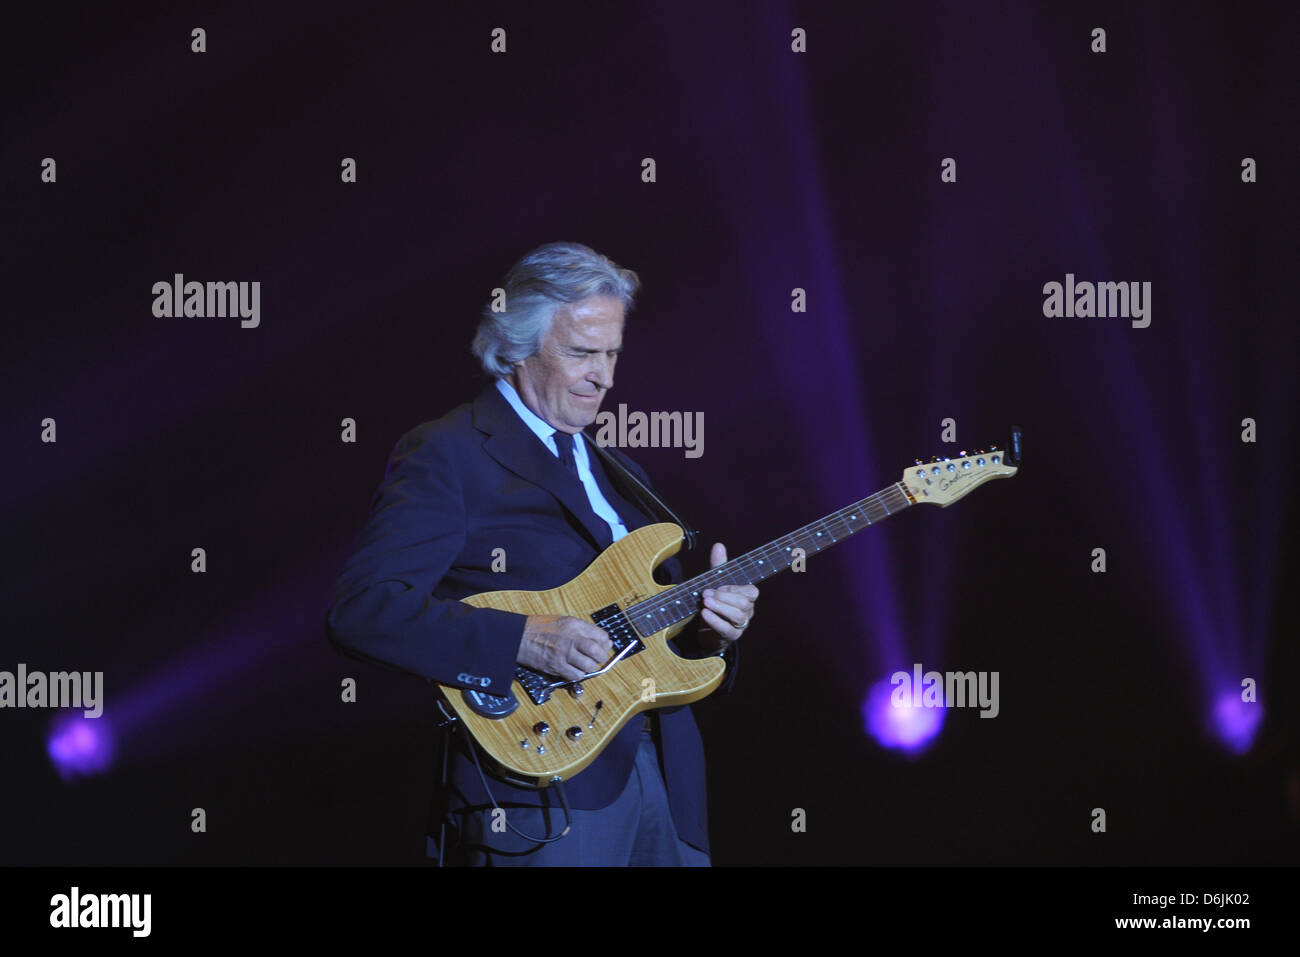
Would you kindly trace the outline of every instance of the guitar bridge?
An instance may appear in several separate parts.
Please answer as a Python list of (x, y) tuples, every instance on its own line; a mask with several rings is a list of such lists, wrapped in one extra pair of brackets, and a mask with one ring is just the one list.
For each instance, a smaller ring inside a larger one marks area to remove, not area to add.
[(515, 679), (522, 686), (534, 705), (540, 705), (549, 700), (552, 694), (553, 686), (547, 675), (524, 666), (517, 666), (515, 670)]

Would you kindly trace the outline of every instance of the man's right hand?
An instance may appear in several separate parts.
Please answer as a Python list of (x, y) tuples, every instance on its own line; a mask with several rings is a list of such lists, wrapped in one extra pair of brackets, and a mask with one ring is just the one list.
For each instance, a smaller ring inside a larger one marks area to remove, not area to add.
[(602, 668), (613, 653), (613, 645), (605, 631), (594, 624), (571, 616), (528, 615), (516, 662), (532, 669), (552, 674), (569, 681), (575, 681)]

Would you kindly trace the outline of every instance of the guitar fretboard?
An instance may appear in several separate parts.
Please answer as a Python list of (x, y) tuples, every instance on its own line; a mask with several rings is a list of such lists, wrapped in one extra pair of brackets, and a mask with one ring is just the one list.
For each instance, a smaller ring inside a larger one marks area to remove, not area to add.
[(798, 548), (805, 556), (821, 551), (913, 504), (900, 482), (889, 487), (695, 577), (625, 609), (624, 613), (642, 637), (647, 637), (697, 613), (702, 606), (702, 591), (726, 585), (756, 583), (791, 568)]

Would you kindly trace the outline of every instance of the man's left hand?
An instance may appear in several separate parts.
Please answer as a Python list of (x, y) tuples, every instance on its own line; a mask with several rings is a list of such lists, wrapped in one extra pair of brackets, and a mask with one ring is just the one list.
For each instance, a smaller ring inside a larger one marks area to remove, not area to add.
[[(740, 638), (752, 619), (759, 591), (754, 584), (741, 585), (726, 585), (713, 589), (705, 589), (702, 595), (704, 606), (700, 614), (705, 626), (700, 629), (700, 639), (713, 654), (721, 653), (733, 642)], [(713, 543), (710, 554), (710, 567), (715, 568), (727, 561), (726, 549), (722, 543)]]

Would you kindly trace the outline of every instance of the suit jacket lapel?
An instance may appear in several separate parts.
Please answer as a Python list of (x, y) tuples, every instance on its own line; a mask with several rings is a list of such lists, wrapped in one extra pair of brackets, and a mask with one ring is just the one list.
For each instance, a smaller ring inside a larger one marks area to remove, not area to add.
[(596, 444), (584, 433), (588, 443), (588, 459), (591, 470), (603, 495), (622, 519), (629, 532), (655, 521), (654, 516), (646, 511), (624, 495), (619, 487), (614, 481), (610, 470), (602, 460), (600, 455), (591, 447)]
[(584, 489), (524, 423), (492, 383), (480, 393), (473, 403), (473, 417), (475, 426), (489, 435), (483, 446), (485, 452), (503, 466), (523, 479), (543, 488), (554, 496), (578, 521), (587, 537), (598, 550), (602, 550), (612, 542), (608, 524), (594, 513)]

